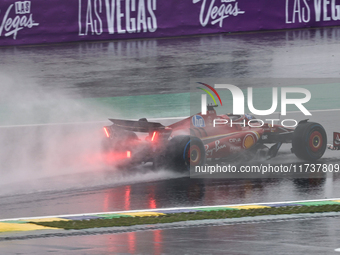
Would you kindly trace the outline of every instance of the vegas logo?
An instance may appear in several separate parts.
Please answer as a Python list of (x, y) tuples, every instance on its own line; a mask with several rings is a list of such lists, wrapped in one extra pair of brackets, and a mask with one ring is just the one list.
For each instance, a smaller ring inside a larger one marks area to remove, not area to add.
[(14, 38), (15, 40), (19, 31), (25, 28), (29, 28), (29, 29), (39, 25), (39, 23), (36, 23), (33, 19), (33, 15), (31, 12), (31, 1), (18, 1), (16, 2), (15, 3), (15, 8), (14, 8), (16, 16), (14, 18), (10, 17), (11, 16), (11, 11), (13, 8), (14, 4), (11, 4), (5, 12), (0, 25), (0, 37), (2, 34), (4, 30), (5, 32), (4, 37), (13, 36), (13, 40)]

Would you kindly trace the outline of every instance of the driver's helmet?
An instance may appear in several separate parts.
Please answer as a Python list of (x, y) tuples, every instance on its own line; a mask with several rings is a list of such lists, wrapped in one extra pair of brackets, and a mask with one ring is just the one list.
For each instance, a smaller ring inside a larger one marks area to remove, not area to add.
[(244, 115), (247, 120), (250, 121), (248, 120), (252, 120), (256, 119), (254, 115), (248, 114), (246, 114)]

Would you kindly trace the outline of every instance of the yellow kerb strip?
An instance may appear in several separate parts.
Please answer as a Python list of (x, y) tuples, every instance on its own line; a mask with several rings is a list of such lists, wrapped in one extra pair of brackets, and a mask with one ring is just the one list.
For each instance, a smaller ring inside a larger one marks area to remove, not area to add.
[(42, 219), (37, 219), (27, 220), (30, 222), (46, 222), (61, 221), (70, 221), (69, 219), (57, 218), (40, 218)]
[(135, 217), (137, 216), (138, 217), (156, 216), (165, 215), (164, 213), (148, 212), (134, 212), (130, 213), (118, 213), (122, 215), (127, 215)]
[(243, 209), (255, 209), (268, 208), (272, 208), (268, 206), (252, 205), (246, 205), (244, 206), (228, 206), (228, 208), (232, 208)]
[(59, 229), (57, 228), (47, 227), (41, 226), (34, 224), (26, 223), (22, 224), (10, 223), (0, 223), (0, 232), (4, 232), (21, 231), (27, 231), (40, 230), (55, 229)]

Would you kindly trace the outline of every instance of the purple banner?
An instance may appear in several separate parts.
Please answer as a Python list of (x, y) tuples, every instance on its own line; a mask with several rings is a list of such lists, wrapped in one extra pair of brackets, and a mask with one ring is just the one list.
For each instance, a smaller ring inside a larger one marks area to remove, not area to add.
[(0, 4), (0, 45), (34, 44), (79, 41), (159, 37), (228, 32), (263, 30), (332, 26), (340, 25), (340, 0), (205, 0), (75, 0), (71, 1), (61, 0), (40, 0), (24, 1), (2, 0)]

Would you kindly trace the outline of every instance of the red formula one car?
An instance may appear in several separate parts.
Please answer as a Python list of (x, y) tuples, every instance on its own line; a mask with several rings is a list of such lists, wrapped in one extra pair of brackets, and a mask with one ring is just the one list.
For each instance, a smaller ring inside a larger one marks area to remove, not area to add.
[[(306, 121), (301, 121), (295, 129), (266, 123), (260, 122), (250, 115), (235, 115), (229, 114), (217, 115), (214, 106), (210, 105), (206, 115), (196, 114), (168, 126), (153, 122), (149, 122), (144, 118), (137, 121), (114, 119), (109, 119), (114, 124), (104, 127), (105, 134), (104, 147), (107, 154), (118, 166), (152, 162), (157, 167), (163, 165), (179, 170), (186, 170), (192, 166), (203, 165), (210, 160), (217, 160), (237, 162), (245, 162), (257, 157), (268, 159), (276, 156), (278, 151), (283, 143), (292, 143), (291, 151), (299, 158), (309, 161), (314, 161), (322, 157), (327, 147), (327, 136), (325, 130), (320, 124)], [(147, 134), (141, 139), (135, 134), (140, 132)]]

